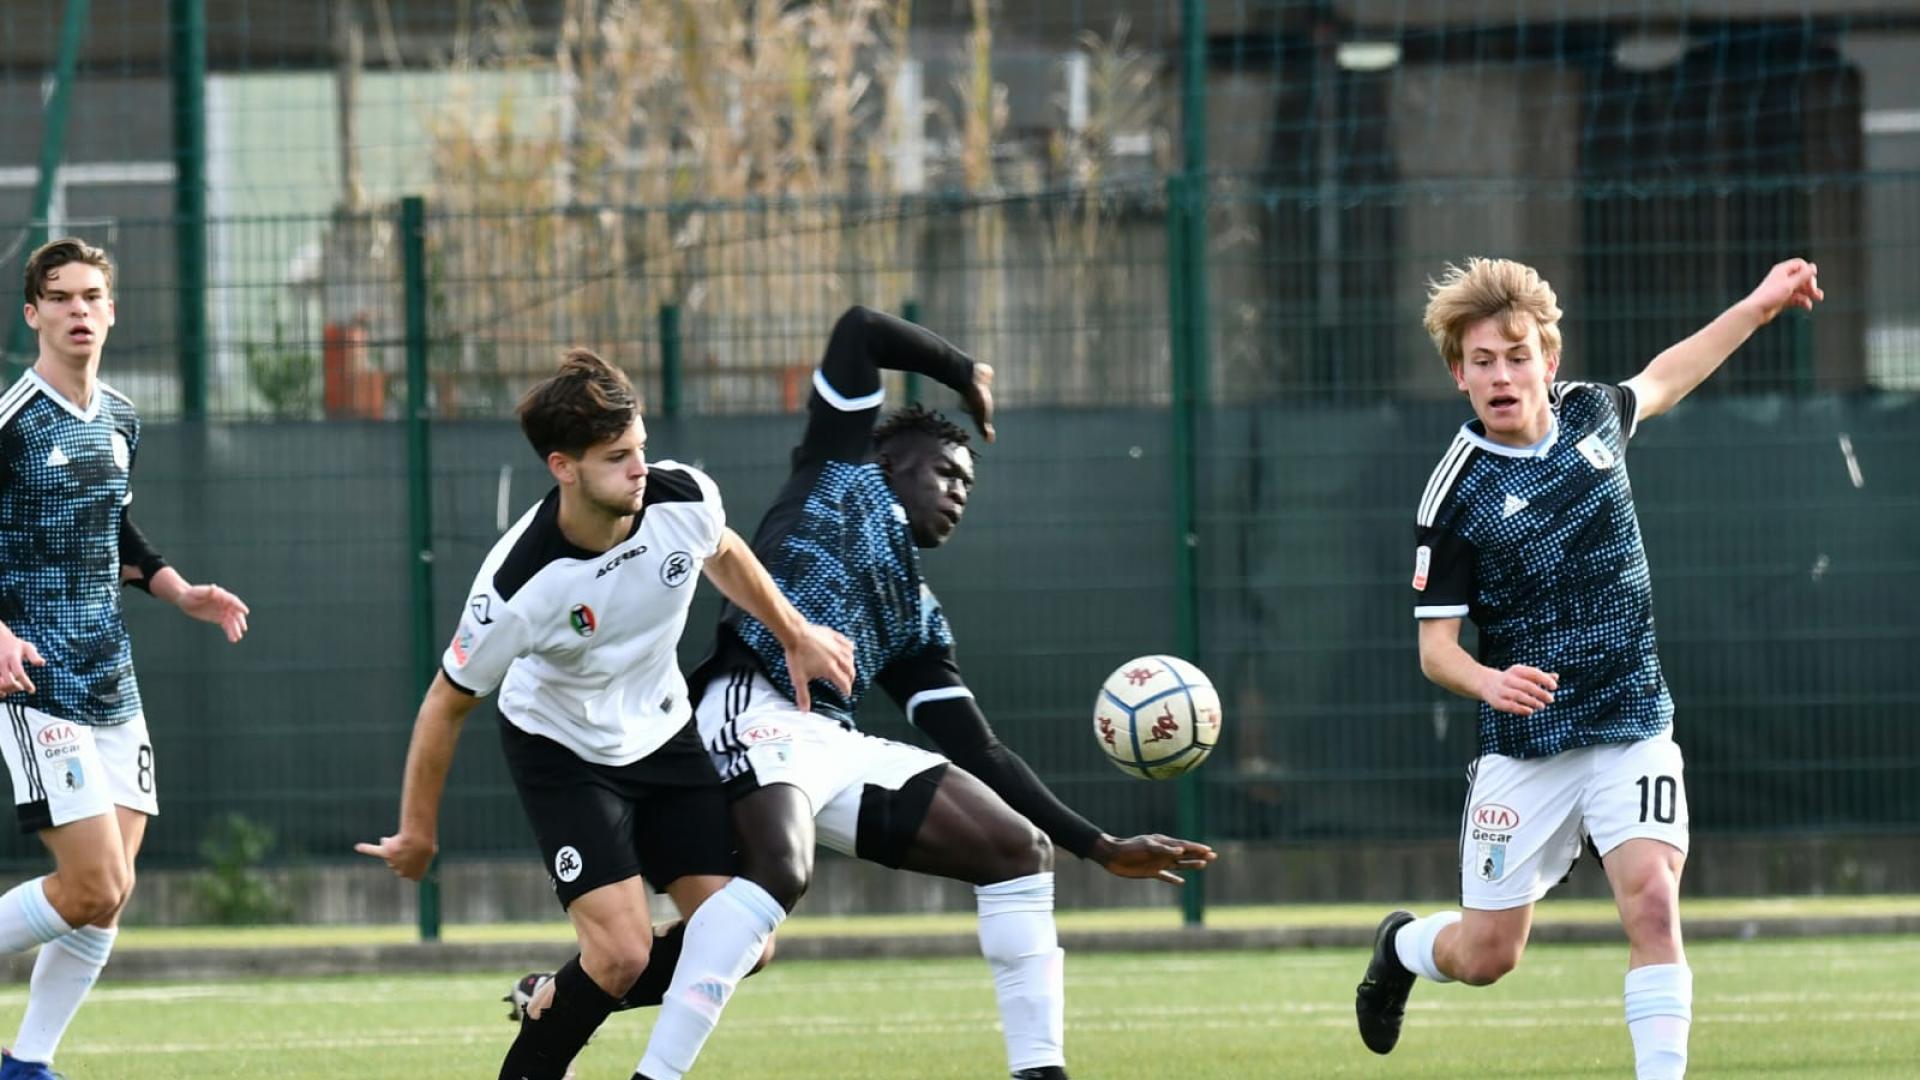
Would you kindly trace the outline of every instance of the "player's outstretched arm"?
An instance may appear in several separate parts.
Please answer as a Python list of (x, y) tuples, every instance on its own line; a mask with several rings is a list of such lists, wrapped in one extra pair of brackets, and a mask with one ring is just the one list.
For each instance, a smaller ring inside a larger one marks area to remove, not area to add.
[(808, 622), (783, 594), (749, 545), (731, 528), (724, 529), (717, 552), (705, 562), (705, 575), (728, 600), (768, 627), (785, 648), (788, 671), (795, 689), (795, 703), (803, 712), (811, 708), (809, 685), (813, 680), (823, 680), (851, 697), (855, 670), (853, 644), (836, 630)]
[(1462, 696), (1484, 701), (1498, 711), (1526, 717), (1552, 703), (1558, 684), (1558, 673), (1546, 672), (1527, 665), (1514, 665), (1504, 670), (1481, 665), (1457, 643), (1462, 620), (1456, 618), (1421, 619), (1419, 633), (1419, 650), (1423, 674), (1432, 682)]
[(1810, 311), (1825, 296), (1817, 282), (1817, 265), (1796, 257), (1775, 265), (1757, 288), (1696, 333), (1662, 352), (1639, 374), (1626, 381), (1638, 400), (1638, 419), (1642, 420), (1665, 413), (1710, 376), (1752, 333), (1791, 306)]
[(378, 843), (357, 842), (355, 851), (384, 861), (397, 875), (415, 881), (424, 876), (437, 850), (437, 817), (447, 775), (464, 721), (480, 700), (454, 686), (442, 672), (435, 677), (418, 712), (406, 760), (399, 828), (395, 834), (383, 837)]

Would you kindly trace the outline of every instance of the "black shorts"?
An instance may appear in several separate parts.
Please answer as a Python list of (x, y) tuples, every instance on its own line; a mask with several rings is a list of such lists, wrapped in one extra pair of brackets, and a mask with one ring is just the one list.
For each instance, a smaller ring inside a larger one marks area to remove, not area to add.
[(691, 723), (651, 754), (625, 766), (610, 766), (587, 761), (556, 741), (520, 730), (502, 718), (500, 725), (503, 750), (523, 806), (543, 854), (556, 893), (563, 907), (592, 889), (641, 876), (658, 891), (685, 875), (733, 875), (734, 865), (726, 797), (715, 770)]

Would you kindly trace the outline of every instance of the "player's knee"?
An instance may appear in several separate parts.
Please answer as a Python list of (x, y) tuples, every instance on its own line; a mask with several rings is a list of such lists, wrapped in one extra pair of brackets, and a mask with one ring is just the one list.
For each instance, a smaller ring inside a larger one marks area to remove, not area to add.
[(991, 839), (991, 850), (999, 872), (990, 876), (997, 880), (1005, 880), (1044, 872), (1052, 869), (1054, 861), (1054, 850), (1050, 839), (1036, 827), (1022, 818), (995, 832)]
[(1482, 933), (1463, 941), (1452, 957), (1453, 962), (1449, 973), (1462, 983), (1475, 986), (1490, 985), (1517, 968), (1525, 947), (1525, 937), (1513, 938), (1501, 933)]
[(582, 966), (593, 981), (608, 994), (617, 996), (625, 993), (634, 983), (645, 969), (650, 959), (650, 947), (645, 943), (635, 940), (623, 940), (615, 942), (582, 943)]
[(76, 927), (98, 923), (111, 919), (124, 904), (132, 888), (132, 873), (122, 865), (104, 864), (100, 866), (61, 872), (62, 884), (55, 907), (70, 926)]
[(1669, 874), (1652, 874), (1637, 884), (1622, 897), (1623, 926), (1631, 942), (1638, 945), (1654, 945), (1677, 940), (1679, 932), (1677, 888)]
[(810, 861), (792, 854), (773, 857), (764, 856), (751, 860), (749, 865), (743, 867), (742, 875), (761, 887), (789, 912), (795, 908), (810, 886), (811, 872)]

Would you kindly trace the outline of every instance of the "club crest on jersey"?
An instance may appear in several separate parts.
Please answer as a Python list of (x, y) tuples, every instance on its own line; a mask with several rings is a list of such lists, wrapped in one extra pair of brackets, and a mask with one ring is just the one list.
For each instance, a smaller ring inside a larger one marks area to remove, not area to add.
[(117, 468), (124, 473), (130, 466), (130, 446), (128, 441), (122, 433), (116, 430), (112, 432), (110, 438), (112, 458)]
[(1420, 545), (1416, 551), (1416, 559), (1412, 587), (1418, 591), (1424, 591), (1428, 582), (1431, 558), (1431, 548), (1426, 545)]
[(571, 609), (569, 615), (570, 626), (577, 634), (584, 638), (593, 636), (597, 628), (597, 619), (591, 608), (585, 604), (576, 604)]
[(684, 551), (675, 551), (664, 560), (661, 569), (661, 581), (668, 587), (677, 587), (685, 583), (691, 577), (692, 561), (691, 555)]
[(1606, 443), (1600, 434), (1596, 432), (1585, 437), (1576, 444), (1576, 450), (1595, 468), (1601, 470), (1611, 469), (1617, 463), (1617, 457), (1611, 448)]

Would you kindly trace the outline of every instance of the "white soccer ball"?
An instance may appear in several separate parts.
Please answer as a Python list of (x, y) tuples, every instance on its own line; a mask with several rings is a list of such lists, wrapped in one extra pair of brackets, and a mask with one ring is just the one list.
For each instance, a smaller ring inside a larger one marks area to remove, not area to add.
[(1167, 655), (1148, 655), (1124, 663), (1106, 679), (1095, 705), (1094, 726), (1099, 745), (1114, 765), (1130, 775), (1150, 779), (1168, 779), (1187, 772), (1205, 760), (1217, 744), (1222, 718), (1218, 694), (1206, 674), (1186, 661)]

